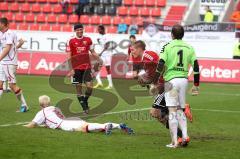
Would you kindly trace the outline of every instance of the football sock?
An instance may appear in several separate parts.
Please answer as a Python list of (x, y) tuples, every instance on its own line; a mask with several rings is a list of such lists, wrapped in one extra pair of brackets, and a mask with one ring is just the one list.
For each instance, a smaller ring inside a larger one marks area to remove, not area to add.
[(7, 90), (8, 89), (7, 86), (7, 82), (3, 82), (3, 90)]
[(187, 122), (186, 117), (182, 109), (178, 110), (177, 111), (177, 118), (179, 126), (179, 127), (182, 131), (182, 135), (183, 139), (186, 139), (188, 137), (187, 130)]
[(78, 100), (83, 109), (84, 110), (88, 109), (86, 108), (86, 104), (84, 102), (84, 96), (81, 95), (77, 95)]
[(176, 146), (177, 142), (177, 136), (178, 122), (176, 118), (176, 114), (177, 114), (176, 112), (172, 112), (170, 113), (169, 114), (169, 127), (172, 140), (172, 141)]
[(100, 72), (98, 72), (96, 76), (97, 83), (101, 85), (102, 85), (101, 77), (100, 76)]
[(27, 104), (24, 97), (21, 89), (20, 89), (16, 91), (15, 94), (18, 100), (22, 102), (20, 103), (25, 106), (27, 106)]
[(105, 130), (105, 124), (93, 123), (89, 123), (87, 127), (88, 130), (86, 130), (90, 132), (93, 131), (100, 131)]
[(113, 87), (112, 77), (111, 74), (108, 74), (107, 77), (108, 82), (110, 87)]
[[(177, 136), (181, 138), (182, 138), (182, 130), (178, 128), (177, 131)], [(166, 128), (169, 129), (169, 123), (167, 121), (166, 126)]]
[(3, 88), (0, 88), (0, 99), (3, 93)]

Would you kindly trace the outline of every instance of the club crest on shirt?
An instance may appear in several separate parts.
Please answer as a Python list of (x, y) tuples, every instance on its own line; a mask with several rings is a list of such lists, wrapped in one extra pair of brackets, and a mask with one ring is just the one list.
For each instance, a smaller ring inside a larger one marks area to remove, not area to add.
[(83, 44), (86, 45), (89, 43), (87, 41), (83, 41)]

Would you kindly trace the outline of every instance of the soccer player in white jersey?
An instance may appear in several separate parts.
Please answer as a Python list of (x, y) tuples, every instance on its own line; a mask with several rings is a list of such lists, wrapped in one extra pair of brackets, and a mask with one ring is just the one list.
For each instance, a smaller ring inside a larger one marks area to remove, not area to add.
[(128, 127), (127, 126), (126, 124), (106, 123), (102, 124), (98, 123), (89, 123), (79, 118), (79, 119), (72, 120), (74, 119), (66, 119), (59, 108), (50, 105), (50, 97), (46, 95), (43, 95), (39, 97), (39, 102), (41, 109), (36, 115), (32, 121), (26, 125), (23, 125), (28, 128), (32, 128), (43, 125), (44, 126), (53, 129), (60, 129), (66, 131), (72, 131), (87, 132), (100, 131), (100, 132), (104, 131), (106, 135), (110, 135), (112, 131), (112, 129), (119, 129), (129, 134), (133, 134), (134, 133), (132, 129)]
[(19, 88), (16, 84), (16, 79), (17, 59), (17, 37), (16, 33), (10, 30), (9, 29), (9, 24), (8, 19), (3, 17), (4, 18), (0, 18), (0, 30), (2, 33), (2, 35), (0, 39), (2, 45), (2, 49), (0, 53), (0, 62), (2, 67), (0, 69), (0, 98), (3, 92), (3, 80), (4, 82), (6, 78), (7, 79), (11, 89), (15, 94), (18, 99), (21, 103), (20, 112), (26, 112), (28, 109), (28, 107), (22, 92), (21, 88)]
[[(105, 33), (105, 27), (103, 25), (99, 25), (98, 28), (99, 36), (97, 40), (99, 45), (101, 46), (101, 50), (102, 50), (100, 54), (99, 55), (103, 61), (103, 65), (106, 67), (107, 73), (107, 78), (109, 85), (104, 89), (111, 89), (113, 86), (111, 72), (111, 67), (112, 53), (112, 49), (111, 51), (110, 46), (109, 39)], [(100, 72), (98, 72), (96, 76), (97, 83), (98, 84), (93, 87), (95, 88), (102, 87), (103, 85), (101, 78)]]

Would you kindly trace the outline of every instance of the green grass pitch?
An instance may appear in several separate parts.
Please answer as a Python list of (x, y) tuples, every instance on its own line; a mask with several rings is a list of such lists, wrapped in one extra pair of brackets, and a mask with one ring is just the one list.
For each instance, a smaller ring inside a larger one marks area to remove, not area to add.
[[(240, 154), (239, 148), (240, 140), (240, 106), (239, 102), (240, 96), (240, 85), (224, 84), (202, 83), (200, 89), (200, 95), (196, 97), (188, 95), (187, 100), (192, 106), (194, 117), (194, 122), (188, 124), (188, 129), (191, 139), (191, 143), (187, 148), (169, 149), (164, 146), (170, 142), (169, 131), (153, 119), (147, 117), (148, 111), (132, 112), (104, 115), (89, 119), (90, 122), (122, 122), (126, 123), (135, 130), (136, 134), (131, 136), (115, 130), (111, 136), (106, 136), (101, 133), (93, 133), (85, 134), (77, 132), (66, 132), (58, 130), (52, 130), (44, 128), (27, 129), (19, 125), (15, 125), (4, 127), (1, 125), (30, 121), (39, 109), (38, 103), (38, 96), (44, 94), (50, 95), (53, 104), (66, 97), (73, 99), (72, 110), (78, 112), (81, 110), (79, 105), (74, 95), (57, 92), (48, 85), (48, 77), (36, 76), (18, 76), (18, 81), (23, 90), (27, 101), (30, 106), (30, 111), (26, 113), (16, 113), (16, 109), (19, 105), (13, 93), (4, 94), (0, 101), (0, 159), (40, 159), (44, 158), (55, 159), (93, 158), (130, 159), (183, 158), (189, 159), (214, 158), (219, 159), (223, 158), (230, 159), (239, 158)], [(137, 104), (129, 105), (119, 97), (119, 103), (112, 111), (114, 112), (146, 108), (150, 107), (153, 99), (149, 96), (145, 97), (137, 98)], [(96, 98), (90, 98), (91, 107), (97, 104), (101, 101)], [(129, 115), (132, 115), (130, 119)]]

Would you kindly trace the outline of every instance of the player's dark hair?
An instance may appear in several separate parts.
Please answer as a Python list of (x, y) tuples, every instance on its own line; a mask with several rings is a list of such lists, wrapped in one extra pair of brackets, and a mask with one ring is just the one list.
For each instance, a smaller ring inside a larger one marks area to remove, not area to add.
[(130, 35), (131, 36), (128, 38), (132, 39), (130, 38), (136, 39), (136, 36), (134, 35)]
[(144, 51), (146, 47), (146, 44), (143, 42), (145, 41), (139, 40), (135, 42), (134, 45), (135, 47), (139, 48), (139, 47), (143, 49)]
[(9, 23), (9, 22), (7, 18), (6, 17), (2, 17), (1, 19), (0, 17), (0, 23), (4, 24), (6, 27)]
[(171, 32), (173, 36), (173, 39), (176, 39), (181, 40), (183, 38), (184, 34), (184, 30), (183, 26), (182, 26), (178, 24), (176, 26), (175, 24), (172, 28), (172, 31)]
[(100, 25), (97, 27), (103, 30), (105, 30), (105, 27), (102, 25)]
[(75, 24), (74, 26), (74, 30), (76, 30), (80, 28), (83, 29), (83, 25), (81, 24)]

